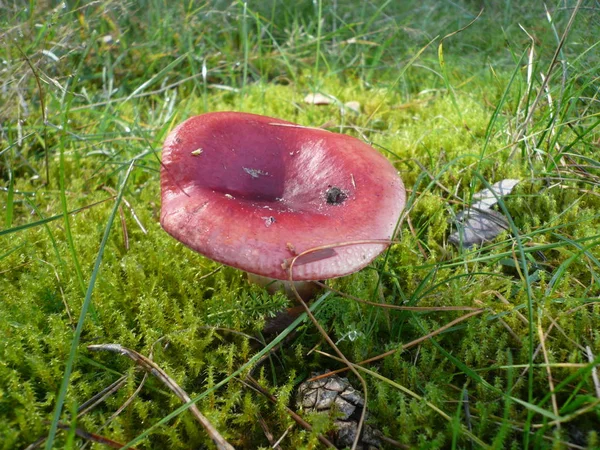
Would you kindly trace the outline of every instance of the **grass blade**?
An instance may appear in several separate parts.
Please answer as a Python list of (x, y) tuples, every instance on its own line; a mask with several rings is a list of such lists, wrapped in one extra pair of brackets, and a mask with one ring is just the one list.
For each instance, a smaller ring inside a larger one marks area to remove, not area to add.
[(125, 175), (106, 226), (100, 245), (97, 257), (95, 262), (77, 324), (72, 341), (71, 347), (67, 361), (63, 378), (54, 410), (50, 429), (46, 443), (45, 450), (51, 450), (52, 449), (59, 423), (71, 375), (75, 361), (81, 334), (87, 313), (91, 305), (91, 300), (93, 291), (112, 226), (120, 204), (130, 175), (134, 167), (135, 159), (131, 163), (128, 170)]
[[(165, 424), (169, 421), (185, 411), (200, 400), (223, 386), (236, 377), (245, 370), (250, 368), (275, 347), (302, 322), (308, 317), (305, 311), (297, 319), (266, 346), (243, 365), (236, 370), (230, 375), (209, 389), (198, 395), (189, 402), (181, 406), (166, 416), (129, 442), (122, 447), (122, 450), (125, 450), (140, 442), (149, 435), (157, 428)], [(310, 310), (314, 311), (329, 295), (328, 291), (318, 299), (310, 306)]]

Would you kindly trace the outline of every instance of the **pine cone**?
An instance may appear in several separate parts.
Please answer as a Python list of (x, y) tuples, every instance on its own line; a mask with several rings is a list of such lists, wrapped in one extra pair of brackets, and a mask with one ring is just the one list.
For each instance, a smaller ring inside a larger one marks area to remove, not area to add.
[[(329, 377), (313, 381), (308, 381), (301, 384), (298, 389), (297, 404), (305, 410), (326, 414), (336, 414), (334, 423), (336, 430), (335, 434), (332, 438), (336, 446), (343, 448), (351, 446), (356, 436), (358, 421), (364, 407), (364, 400), (358, 391), (353, 388), (348, 379), (333, 375)], [(380, 449), (381, 443), (379, 437), (381, 433), (368, 425), (364, 425), (359, 448), (366, 450)], [(319, 375), (313, 373), (313, 377)]]

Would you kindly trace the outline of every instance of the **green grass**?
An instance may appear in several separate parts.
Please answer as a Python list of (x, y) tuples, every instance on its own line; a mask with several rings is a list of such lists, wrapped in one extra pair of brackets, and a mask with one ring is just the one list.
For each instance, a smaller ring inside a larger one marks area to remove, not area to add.
[[(600, 358), (600, 40), (600, 9), (595, 1), (544, 4), (535, 2), (482, 2), (484, 9), (472, 1), (376, 2), (185, 2), (103, 2), (10, 3), (0, 11), (0, 202), (3, 226), (0, 237), (0, 449), (24, 448), (47, 435), (46, 448), (76, 448), (85, 442), (73, 430), (85, 430), (137, 448), (195, 448), (213, 445), (203, 429), (160, 382), (150, 376), (137, 393), (143, 375), (125, 357), (86, 350), (88, 344), (117, 343), (149, 356), (180, 385), (227, 440), (237, 448), (269, 448), (260, 417), (276, 440), (294, 423), (284, 407), (294, 407), (294, 388), (314, 371), (344, 368), (310, 323), (293, 325), (299, 333), (253, 374), (279, 400), (276, 405), (239, 382), (233, 374), (246, 372), (264, 346), (249, 338), (287, 301), (248, 284), (241, 273), (203, 258), (174, 241), (159, 227), (161, 143), (173, 126), (191, 115), (218, 110), (248, 111), (350, 134), (371, 143), (397, 167), (408, 189), (407, 215), (390, 250), (362, 272), (329, 282), (332, 288), (367, 300), (405, 306), (478, 306), (487, 310), (415, 346), (358, 368), (369, 388), (369, 424), (409, 448), (600, 448), (600, 407), (594, 369)], [(350, 361), (361, 362), (435, 331), (464, 313), (392, 311), (360, 303), (333, 293), (316, 307), (317, 318)], [(453, 217), (477, 191), (505, 177), (523, 180), (498, 209), (509, 218), (510, 230), (482, 248), (460, 250), (448, 243)], [(313, 433), (291, 426), (281, 448), (317, 448), (317, 432), (331, 425), (308, 414), (314, 425)], [(75, 420), (78, 407), (124, 375), (124, 386)], [(318, 91), (340, 101), (327, 106), (307, 105), (302, 99)], [(361, 103), (360, 115), (339, 106), (350, 100)], [(108, 418), (134, 394), (132, 401), (116, 418)]]

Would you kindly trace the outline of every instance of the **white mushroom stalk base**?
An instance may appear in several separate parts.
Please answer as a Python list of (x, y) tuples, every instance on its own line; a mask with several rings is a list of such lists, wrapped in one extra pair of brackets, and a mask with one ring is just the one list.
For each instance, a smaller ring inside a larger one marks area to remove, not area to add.
[[(271, 295), (278, 291), (283, 291), (289, 299), (298, 304), (291, 282), (286, 280), (279, 280), (255, 274), (249, 273), (247, 274), (249, 282), (253, 283), (265, 288)], [(314, 297), (321, 289), (317, 284), (311, 281), (296, 281), (292, 284), (303, 301), (307, 302), (311, 301)]]
[(292, 301), (294, 306), (280, 312), (274, 317), (267, 320), (262, 331), (265, 335), (270, 335), (279, 333), (289, 326), (301, 313), (305, 311), (303, 306), (299, 302), (294, 292), (292, 285), (303, 301), (307, 303), (311, 301), (322, 288), (312, 281), (298, 281), (291, 283), (290, 281), (274, 279), (250, 273), (247, 274), (249, 282), (254, 283), (263, 287), (271, 294), (281, 290)]

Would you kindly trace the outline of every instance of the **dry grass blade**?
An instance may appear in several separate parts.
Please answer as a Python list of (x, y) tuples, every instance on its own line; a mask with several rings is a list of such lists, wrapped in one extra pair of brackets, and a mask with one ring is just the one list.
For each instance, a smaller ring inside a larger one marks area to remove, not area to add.
[[(585, 349), (571, 339), (559, 326), (555, 319), (550, 317), (551, 324), (546, 331), (544, 335), (544, 339), (547, 339), (554, 327), (556, 327), (566, 339), (571, 341), (575, 346), (580, 348), (583, 352)], [(596, 305), (600, 302), (591, 302), (571, 309), (564, 312), (559, 315), (561, 316), (568, 315), (573, 313), (580, 309), (586, 308), (592, 306)], [(540, 343), (536, 349), (533, 355), (533, 360), (537, 357), (539, 353), (542, 349), (542, 345)], [(528, 364), (524, 369), (519, 376), (519, 379), (525, 376), (529, 368)]]
[[(145, 370), (149, 372), (161, 381), (185, 403), (191, 402), (191, 399), (187, 393), (155, 363), (146, 357), (133, 350), (124, 347), (118, 344), (100, 344), (98, 345), (89, 345), (88, 349), (92, 351), (108, 351), (120, 354), (129, 358)], [(189, 409), (197, 420), (204, 428), (219, 450), (232, 450), (235, 448), (226, 441), (207, 419), (198, 409), (196, 405), (192, 404)]]
[(314, 247), (301, 252), (297, 253), (294, 246), (290, 243), (287, 244), (287, 248), (294, 256), (283, 261), (282, 268), (288, 273), (289, 281), (293, 281), (293, 267), (308, 263), (325, 259), (335, 255), (335, 249), (341, 247), (346, 247), (356, 245), (363, 245), (368, 244), (389, 246), (390, 245), (399, 243), (399, 240), (385, 239), (363, 239), (365, 240), (346, 241)]
[[(598, 375), (597, 367), (595, 366), (592, 370), (592, 378), (594, 383), (595, 391), (597, 398), (600, 399), (600, 381)], [(591, 348), (588, 346), (586, 346), (586, 352), (588, 360), (591, 364), (595, 359), (594, 355), (592, 352)]]
[(281, 448), (279, 445), (287, 435), (291, 429), (292, 429), (293, 425), (290, 425), (281, 436), (272, 446), (274, 450), (276, 450)]
[[(485, 310), (482, 309), (474, 311), (458, 318), (428, 334), (401, 346), (399, 349), (394, 349), (379, 355), (357, 363), (356, 365), (361, 366), (382, 359), (395, 353), (398, 351), (403, 351), (439, 334), (457, 324), (471, 317), (482, 313)], [(344, 368), (333, 371), (312, 378), (308, 381), (312, 381), (325, 378), (338, 373), (345, 372), (349, 368)]]
[[(107, 426), (125, 410), (133, 401), (139, 394), (146, 382), (148, 375), (146, 371), (142, 380), (132, 395), (126, 399), (126, 401), (98, 428), (97, 432), (103, 429)], [(85, 450), (86, 446), (85, 445), (81, 447), (81, 450)]]
[[(91, 442), (102, 444), (111, 448), (119, 449), (123, 447), (123, 444), (93, 433), (88, 432), (79, 428), (75, 428), (74, 431), (76, 435), (82, 438)], [(58, 427), (64, 430), (69, 430), (70, 426), (63, 424), (59, 424)], [(134, 446), (130, 448), (135, 449)]]
[(365, 304), (382, 308), (399, 310), (403, 311), (426, 312), (438, 312), (461, 311), (483, 311), (483, 309), (478, 307), (462, 306), (434, 307), (406, 306), (402, 306), (390, 304), (374, 302), (362, 299), (358, 297), (345, 293), (318, 281), (314, 281), (314, 283), (343, 297)]
[(123, 236), (124, 246), (127, 251), (129, 250), (129, 237), (126, 222), (124, 213), (122, 205), (119, 205), (119, 210), (118, 208), (121, 225)]
[[(148, 234), (148, 232), (142, 223), (131, 204), (124, 198), (122, 198), (122, 203), (126, 205), (128, 209), (129, 209), (132, 216), (144, 234)], [(112, 188), (108, 186), (103, 186), (102, 189), (116, 196), (117, 192)], [(124, 222), (124, 216), (122, 215), (122, 219)], [(122, 209), (120, 212), (122, 214)]]
[[(549, 360), (548, 353), (546, 349), (544, 333), (541, 324), (541, 317), (538, 316), (538, 333), (540, 340), (540, 345), (541, 345), (547, 372), (549, 388), (551, 393), (551, 400), (554, 413), (557, 416), (559, 416), (559, 410), (556, 396), (555, 391), (553, 378)], [(560, 423), (557, 423), (557, 428), (560, 429)]]
[(93, 409), (107, 398), (116, 392), (127, 382), (127, 376), (122, 376), (106, 388), (100, 392), (84, 403), (78, 408), (77, 417), (80, 417), (86, 414)]
[(410, 231), (413, 236), (421, 254), (425, 260), (428, 258), (427, 252), (426, 252), (421, 243), (416, 233), (409, 215), (406, 215), (406, 220)]
[[(512, 308), (513, 306), (506, 298), (506, 297), (496, 290), (491, 290), (489, 291), (485, 291), (481, 294), (488, 294), (490, 293), (496, 296), (502, 303), (508, 307)], [(528, 321), (519, 311), (515, 309), (514, 313), (519, 320), (525, 325), (527, 326), (528, 325)]]
[(300, 125), (289, 123), (291, 124), (281, 123), (269, 123), (269, 125), (273, 126), (286, 127), (290, 128), (307, 129), (311, 130), (328, 131), (318, 127), (313, 127)]
[[(323, 249), (338, 247), (344, 245), (354, 245), (355, 241), (350, 243), (344, 243), (336, 245), (329, 245), (314, 249), (311, 249), (295, 255), (291, 260), (286, 260), (282, 266), (287, 271), (291, 288), (298, 302), (304, 309), (306, 313), (321, 335), (346, 365), (348, 370), (351, 370), (357, 377), (362, 385), (364, 404), (368, 405), (368, 395), (366, 382), (354, 366), (339, 349), (335, 343), (320, 324), (306, 303), (301, 297), (296, 289), (293, 277), (293, 269), (294, 265), (298, 259), (304, 256)], [(367, 407), (362, 409), (357, 425), (356, 436), (352, 445), (351, 450), (355, 450), (358, 446), (366, 417)]]
[[(98, 443), (108, 447), (113, 448), (120, 449), (125, 445), (94, 433), (90, 433), (86, 431), (76, 427), (73, 431), (78, 436), (90, 442)], [(45, 436), (36, 441), (25, 448), (25, 450), (34, 450), (38, 448), (47, 440)], [(68, 431), (71, 430), (71, 426), (61, 423), (59, 423), (57, 428)], [(129, 447), (134, 450), (135, 450), (135, 447)]]
[(64, 306), (66, 312), (69, 318), (69, 323), (72, 329), (75, 330), (75, 322), (71, 313), (71, 310), (67, 301), (65, 297), (65, 294), (62, 286), (62, 282), (59, 274), (54, 265), (44, 260), (40, 259), (40, 262), (47, 265), (52, 268), (56, 279), (59, 290), (61, 294), (61, 299)]
[[(582, 4), (583, 0), (579, 0), (575, 6), (563, 33), (560, 41), (556, 49), (551, 62), (546, 72), (546, 75), (538, 92), (519, 131), (513, 144), (514, 145), (518, 144), (525, 134), (527, 130), (528, 125), (532, 120), (538, 104), (545, 93), (550, 78), (557, 63), (558, 57), (573, 24), (576, 16)], [(512, 151), (513, 155), (515, 150)]]
[(317, 105), (321, 106), (322, 105), (329, 105), (335, 102), (340, 102), (332, 96), (325, 95), (320, 93), (315, 93), (313, 94), (309, 94), (304, 98), (304, 102), (308, 104)]
[(278, 442), (280, 441), (275, 442), (273, 435), (270, 430), (267, 423), (266, 422), (260, 414), (258, 414), (257, 418), (258, 422), (271, 446), (274, 450), (281, 450), (281, 448)]
[[(65, 216), (63, 214), (59, 214), (36, 221), (23, 224), (12, 228), (0, 230), (0, 236), (6, 235), (18, 232), (30, 228), (43, 225), (50, 222), (58, 220), (63, 218)], [(100, 200), (89, 205), (69, 211), (68, 214), (71, 215), (75, 215), (81, 212), (92, 208), (110, 200), (114, 200), (117, 196), (111, 196), (105, 199)]]
[[(107, 398), (116, 392), (127, 382), (127, 376), (123, 376), (79, 406), (77, 413), (77, 418), (81, 417), (93, 409)], [(43, 444), (46, 440), (46, 435), (33, 443), (26, 447), (26, 450), (34, 450)], [(86, 432), (86, 436), (84, 436), (76, 432), (77, 435), (92, 442), (101, 442), (93, 438), (87, 436), (97, 436)], [(59, 428), (65, 429), (64, 425), (59, 424)], [(121, 443), (119, 446), (114, 448), (122, 448)], [(65, 428), (69, 429), (69, 426)], [(81, 448), (85, 447), (85, 445)]]
[(30, 59), (20, 47), (16, 44), (16, 48), (23, 57), (32, 72), (38, 89), (40, 105), (40, 111), (43, 123), (43, 131), (44, 153), (45, 169), (46, 179), (45, 183), (50, 187), (50, 181), (49, 158), (47, 139), (47, 132), (46, 127), (47, 123), (45, 99), (45, 94), (42, 88), (41, 79), (37, 71), (34, 67)]
[[(220, 271), (223, 267), (222, 265), (220, 266), (208, 273), (203, 275), (196, 280), (194, 281), (200, 281), (208, 278)], [(227, 330), (230, 331), (232, 330)]]
[(600, 399), (599, 399), (579, 409), (571, 414), (564, 416), (559, 419), (544, 423), (533, 424), (532, 427), (537, 429), (542, 428), (549, 426), (558, 426), (563, 423), (567, 423), (588, 412), (597, 410), (600, 405)]

